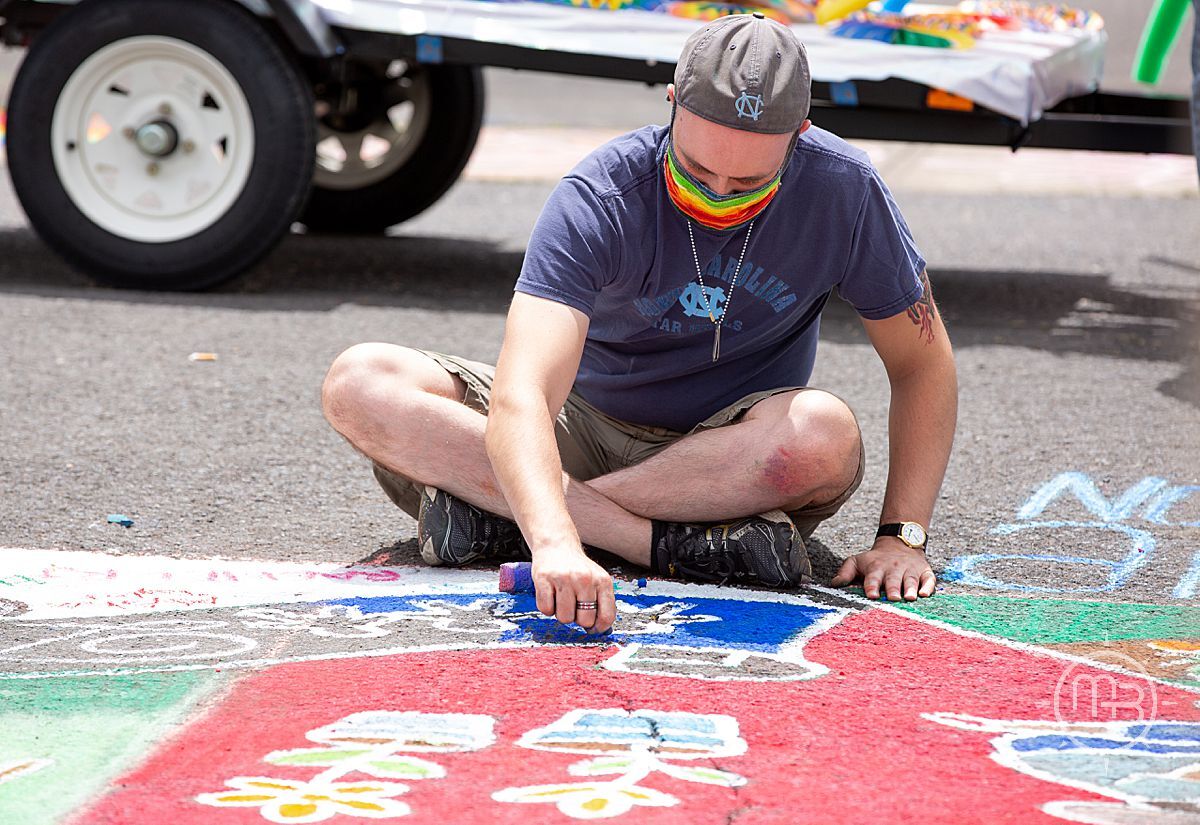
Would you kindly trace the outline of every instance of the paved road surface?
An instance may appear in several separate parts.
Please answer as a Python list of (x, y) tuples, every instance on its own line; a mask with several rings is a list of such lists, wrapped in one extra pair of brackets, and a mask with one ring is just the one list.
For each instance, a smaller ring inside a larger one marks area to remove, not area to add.
[[(29, 230), (5, 178), (0, 178), (0, 758), (0, 819), (6, 823), (111, 822), (311, 821), (324, 813), (405, 815), (405, 822), (532, 822), (630, 810), (626, 821), (666, 823), (1091, 821), (1189, 821), (1200, 809), (1194, 774), (1200, 717), (1200, 207), (1190, 159), (869, 144), (923, 251), (957, 351), (961, 392), (958, 439), (937, 511), (930, 554), (943, 588), (935, 598), (901, 609), (814, 587), (788, 594), (622, 581), (616, 634), (598, 642), (538, 616), (529, 597), (497, 597), (494, 571), (414, 571), (413, 522), (386, 502), (361, 459), (321, 420), (317, 394), (326, 365), (347, 345), (376, 339), (493, 359), (528, 232), (555, 179), (593, 144), (662, 113), (661, 89), (490, 72), (489, 128), (465, 180), (428, 213), (380, 238), (289, 237), (259, 268), (214, 291), (185, 295), (98, 290), (51, 255)], [(886, 473), (886, 377), (853, 313), (835, 300), (825, 312), (815, 383), (844, 396), (860, 415), (869, 465), (861, 491), (812, 544), (819, 581), (871, 540)], [(132, 517), (130, 529), (106, 523), (110, 512)], [(194, 351), (217, 352), (216, 363), (189, 362)], [(1110, 25), (1125, 4), (1110, 0)]]

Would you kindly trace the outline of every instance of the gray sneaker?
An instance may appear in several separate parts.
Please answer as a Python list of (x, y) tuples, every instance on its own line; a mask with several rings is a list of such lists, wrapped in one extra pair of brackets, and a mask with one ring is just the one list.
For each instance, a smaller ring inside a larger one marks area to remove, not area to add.
[(479, 560), (495, 560), (499, 561), (530, 560), (532, 555), (523, 539), (519, 528), (514, 522), (478, 508), (438, 488), (427, 486), (421, 489), (418, 523), (418, 542), (422, 559), (431, 566), (459, 566)]
[(796, 587), (811, 580), (811, 565), (803, 539), (786, 514), (778, 510), (719, 524), (688, 524), (653, 521), (651, 564), (655, 574), (694, 581), (755, 583), (772, 587)]

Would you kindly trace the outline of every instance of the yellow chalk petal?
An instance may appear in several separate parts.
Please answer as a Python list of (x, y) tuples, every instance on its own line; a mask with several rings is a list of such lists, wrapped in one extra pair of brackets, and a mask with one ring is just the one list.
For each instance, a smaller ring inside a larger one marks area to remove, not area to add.
[(314, 804), (287, 803), (279, 806), (278, 810), (281, 816), (288, 818), (300, 818), (310, 816), (318, 810), (318, 806)]

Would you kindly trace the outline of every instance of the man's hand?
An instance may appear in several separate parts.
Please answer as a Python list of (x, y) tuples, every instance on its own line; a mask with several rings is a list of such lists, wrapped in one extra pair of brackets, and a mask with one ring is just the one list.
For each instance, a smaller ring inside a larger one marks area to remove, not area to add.
[(919, 597), (929, 597), (935, 592), (936, 578), (923, 552), (909, 547), (894, 537), (882, 537), (877, 539), (871, 550), (852, 556), (845, 561), (831, 581), (832, 586), (841, 587), (862, 579), (864, 592), (868, 599), (879, 599), (882, 584), (889, 601), (907, 600), (914, 601)]
[[(533, 553), (532, 577), (536, 591), (537, 608), (545, 615), (554, 617), (563, 624), (575, 623), (592, 633), (601, 634), (610, 630), (616, 619), (614, 588), (611, 576), (602, 568), (586, 556), (576, 542), (545, 547)], [(595, 607), (578, 607), (578, 603), (595, 603)]]

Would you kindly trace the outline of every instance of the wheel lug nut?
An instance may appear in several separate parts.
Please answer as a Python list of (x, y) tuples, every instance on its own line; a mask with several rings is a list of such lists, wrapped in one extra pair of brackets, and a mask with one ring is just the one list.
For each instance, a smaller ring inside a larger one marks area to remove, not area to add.
[(156, 162), (152, 162), (148, 164), (146, 171), (148, 175), (152, 176), (156, 176), (160, 170), (160, 165)]
[(195, 145), (194, 141), (190, 140), (186, 140), (182, 142), (181, 147), (184, 152), (190, 154), (195, 150)]
[(171, 106), (165, 102), (160, 105), (159, 110), (160, 114), (164, 116), (169, 116), (172, 112)]
[(121, 131), (124, 137), (131, 140), (135, 139), (136, 135), (136, 131), (131, 127), (126, 127)]

